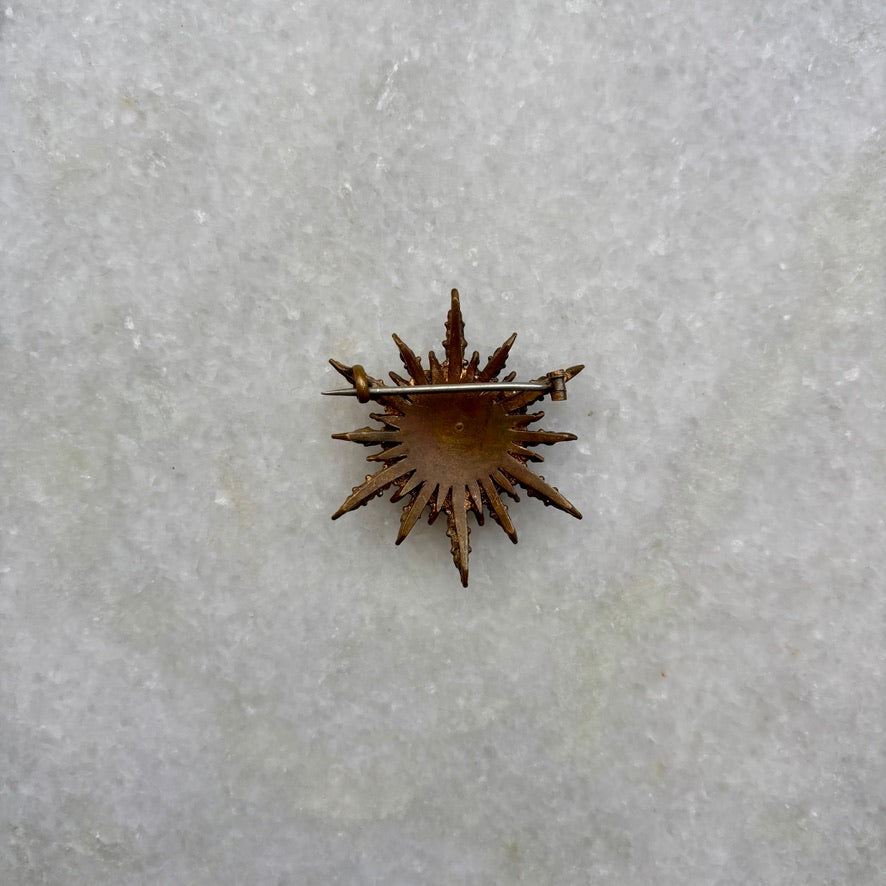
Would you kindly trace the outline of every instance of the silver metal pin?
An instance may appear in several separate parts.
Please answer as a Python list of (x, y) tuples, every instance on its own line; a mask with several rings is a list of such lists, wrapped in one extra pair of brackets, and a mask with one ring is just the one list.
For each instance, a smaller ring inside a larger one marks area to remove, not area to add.
[[(464, 383), (429, 385), (417, 385), (390, 387), (369, 387), (368, 396), (372, 399), (382, 396), (409, 396), (431, 394), (447, 394), (522, 391), (531, 391), (548, 392), (554, 386), (550, 383), (507, 383), (483, 382), (481, 383)], [(321, 392), (325, 395), (334, 396), (358, 396), (357, 388), (344, 388)]]

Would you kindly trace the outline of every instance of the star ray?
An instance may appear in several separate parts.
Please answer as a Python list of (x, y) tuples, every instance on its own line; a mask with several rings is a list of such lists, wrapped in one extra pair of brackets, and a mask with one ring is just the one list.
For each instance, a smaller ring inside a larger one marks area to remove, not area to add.
[(397, 429), (396, 433), (400, 433), (399, 429), (404, 419), (403, 415), (397, 415), (390, 413), (371, 413), (370, 417), (386, 425), (391, 428)]
[(409, 451), (407, 444), (403, 443), (399, 443), (391, 447), (389, 447), (377, 453), (367, 456), (367, 461), (371, 461), (375, 462), (382, 461), (392, 461), (408, 455)]
[(479, 484), (476, 479), (472, 479), (467, 482), (466, 487), (470, 496), (471, 502), (479, 525), (483, 525), (484, 521), (483, 512), (483, 502)]
[(576, 435), (564, 432), (550, 432), (542, 430), (522, 430), (513, 432), (513, 439), (528, 445), (552, 445), (559, 442), (573, 441), (577, 439)]
[(510, 480), (504, 475), (500, 469), (495, 469), (490, 476), (503, 490), (508, 495), (515, 501), (519, 501), (519, 497)]
[(510, 519), (507, 506), (503, 502), (491, 478), (481, 478), (480, 482), (489, 502), (490, 508), (490, 512), (493, 518), (502, 528), (515, 545), (517, 542), (517, 533)]
[(463, 507), (455, 506), (448, 511), (448, 521), (447, 534), (451, 540), (451, 551), (454, 562), (459, 571), (463, 587), (468, 587), (468, 560), (470, 551), (469, 540), (470, 531), (467, 522), (467, 510)]
[(537, 475), (516, 459), (509, 457), (503, 469), (518, 482), (544, 500), (546, 504), (552, 505), (568, 513), (581, 520), (581, 513), (554, 487), (545, 482), (543, 477)]
[(451, 289), (451, 308), (447, 317), (446, 326), (446, 335), (443, 343), (446, 357), (448, 382), (457, 383), (461, 378), (463, 367), (466, 344), (464, 336), (464, 324), (461, 312), (459, 296), (457, 289)]
[(432, 384), (440, 384), (445, 381), (443, 369), (435, 353), (432, 350), (429, 354), (430, 377)]
[(467, 382), (473, 382), (475, 379), (480, 359), (478, 351), (474, 351), (464, 373), (464, 380)]
[[(408, 494), (426, 482), (426, 478), (421, 477), (417, 470), (404, 483), (394, 494), (391, 499), (392, 503), (400, 500)], [(433, 491), (433, 484), (430, 491)]]
[(509, 453), (513, 455), (519, 455), (532, 461), (537, 462), (543, 462), (544, 458), (542, 455), (521, 445), (514, 443), (508, 449)]
[(513, 429), (525, 428), (530, 424), (539, 420), (544, 417), (545, 413), (543, 412), (539, 412), (535, 413), (517, 414), (512, 416), (513, 421), (512, 424)]
[(331, 518), (336, 519), (346, 513), (366, 503), (390, 484), (413, 469), (406, 460), (401, 460), (383, 469), (374, 475), (368, 477), (364, 483), (354, 489), (352, 493)]
[(349, 432), (333, 434), (332, 438), (361, 444), (369, 446), (398, 440), (400, 436), (399, 430), (385, 430), (377, 428), (365, 427)]
[(418, 384), (428, 384), (428, 378), (422, 365), (420, 360), (410, 347), (403, 342), (395, 333), (392, 337), (396, 344), (399, 350), (403, 364), (411, 378)]
[(496, 377), (504, 367), (508, 358), (511, 349), (518, 335), (514, 332), (494, 353), (489, 359), (485, 367), (477, 377), (477, 381), (488, 381)]
[(400, 528), (395, 542), (398, 546), (406, 538), (420, 518), (434, 491), (433, 485), (425, 483), (414, 497), (403, 509)]

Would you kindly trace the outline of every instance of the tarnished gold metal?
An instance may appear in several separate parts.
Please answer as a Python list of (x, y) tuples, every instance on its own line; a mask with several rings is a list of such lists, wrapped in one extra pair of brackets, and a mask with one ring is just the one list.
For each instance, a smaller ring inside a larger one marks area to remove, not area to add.
[(452, 556), (464, 586), (468, 584), (469, 535), (468, 512), (472, 510), (480, 526), (486, 510), (515, 544), (518, 538), (500, 493), (519, 501), (515, 486), (522, 486), (530, 496), (580, 519), (580, 512), (557, 490), (527, 466), (544, 460), (532, 447), (578, 439), (571, 433), (545, 431), (528, 427), (542, 418), (543, 412), (528, 413), (526, 408), (548, 394), (552, 400), (566, 400), (566, 384), (585, 367), (581, 365), (553, 372), (526, 384), (513, 383), (514, 372), (498, 381), (516, 337), (516, 332), (493, 354), (481, 370), (479, 352), (465, 360), (466, 344), (458, 292), (452, 289), (442, 363), (431, 350), (427, 370), (411, 349), (394, 333), (394, 339), (409, 378), (390, 372), (395, 387), (385, 387), (382, 381), (368, 376), (362, 366), (348, 366), (331, 359), (330, 363), (353, 387), (325, 393), (356, 395), (360, 402), (377, 401), (386, 411), (370, 415), (381, 425), (332, 436), (369, 446), (380, 445), (382, 449), (366, 458), (384, 465), (355, 489), (331, 518), (336, 519), (394, 487), (393, 502), (407, 498), (395, 544), (404, 540), (427, 508), (431, 524), (445, 511)]

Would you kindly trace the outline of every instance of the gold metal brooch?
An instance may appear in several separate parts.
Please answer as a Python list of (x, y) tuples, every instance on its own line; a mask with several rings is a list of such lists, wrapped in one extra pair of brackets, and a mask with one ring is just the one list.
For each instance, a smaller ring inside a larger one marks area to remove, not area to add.
[(515, 383), (515, 372), (499, 380), (517, 333), (496, 350), (481, 370), (478, 351), (465, 360), (466, 344), (458, 292), (453, 288), (446, 326), (443, 362), (431, 350), (426, 369), (415, 354), (396, 334), (392, 335), (409, 378), (390, 372), (394, 388), (367, 374), (361, 365), (347, 366), (333, 359), (329, 362), (353, 387), (323, 393), (356, 396), (360, 402), (377, 401), (386, 411), (370, 415), (381, 425), (333, 435), (334, 438), (383, 448), (367, 457), (367, 461), (383, 463), (383, 468), (356, 487), (331, 518), (336, 519), (395, 486), (392, 502), (407, 498), (395, 544), (401, 544), (428, 507), (430, 524), (445, 510), (452, 556), (465, 588), (468, 583), (469, 534), (467, 514), (473, 510), (478, 524), (483, 526), (485, 509), (515, 544), (518, 538), (500, 493), (519, 501), (515, 486), (522, 486), (529, 495), (581, 519), (579, 511), (556, 489), (529, 468), (528, 463), (544, 461), (533, 447), (578, 439), (574, 434), (529, 428), (543, 417), (543, 412), (527, 413), (528, 407), (548, 394), (553, 401), (566, 400), (566, 384), (585, 367), (581, 365), (551, 372), (528, 383)]

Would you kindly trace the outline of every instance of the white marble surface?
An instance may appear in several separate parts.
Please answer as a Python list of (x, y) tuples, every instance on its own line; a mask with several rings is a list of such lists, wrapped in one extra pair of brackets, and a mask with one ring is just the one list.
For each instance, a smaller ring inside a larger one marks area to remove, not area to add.
[[(519, 3), (124, 2), (8, 0), (0, 31), (3, 478), (0, 603), (0, 882), (12, 884), (882, 884), (886, 875), (886, 547), (883, 542), (886, 477), (886, 153), (886, 14), (881, 0), (808, 3), (601, 2)], [(399, 368), (391, 330), (422, 351), (439, 347), (450, 286), (461, 288), (469, 344), (485, 353), (518, 330), (511, 366), (522, 377), (585, 361), (566, 403), (549, 405), (545, 426), (579, 433), (580, 441), (545, 450), (544, 474), (585, 512), (582, 523), (525, 499), (510, 509), (522, 540), (515, 548), (493, 524), (473, 532), (470, 589), (461, 589), (440, 523), (393, 547), (400, 507), (381, 499), (333, 524), (328, 517), (368, 469), (362, 448), (328, 438), (367, 423), (367, 407), (317, 396), (337, 380), (325, 358), (363, 363), (375, 375)]]

